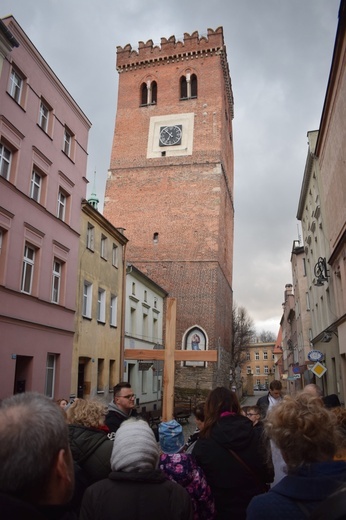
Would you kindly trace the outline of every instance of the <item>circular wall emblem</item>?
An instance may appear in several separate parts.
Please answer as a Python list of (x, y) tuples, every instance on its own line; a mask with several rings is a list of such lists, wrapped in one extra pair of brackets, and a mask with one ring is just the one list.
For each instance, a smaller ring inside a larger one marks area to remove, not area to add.
[(315, 362), (320, 361), (323, 359), (324, 355), (321, 351), (317, 350), (311, 350), (308, 354), (307, 356), (309, 360)]

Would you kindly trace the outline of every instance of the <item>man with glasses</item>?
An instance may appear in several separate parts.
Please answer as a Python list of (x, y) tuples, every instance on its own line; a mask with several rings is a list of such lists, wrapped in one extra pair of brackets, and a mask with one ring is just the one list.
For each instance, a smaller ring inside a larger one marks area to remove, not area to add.
[(259, 407), (255, 406), (251, 407), (250, 405), (247, 410), (246, 415), (252, 422), (254, 427), (258, 425), (258, 426), (262, 428), (262, 423), (260, 420), (260, 411)]
[(135, 407), (135, 403), (136, 397), (132, 390), (130, 382), (121, 382), (113, 387), (113, 401), (108, 406), (108, 411), (105, 422), (111, 432), (116, 432), (123, 421), (127, 420), (130, 416), (134, 418), (137, 414)]

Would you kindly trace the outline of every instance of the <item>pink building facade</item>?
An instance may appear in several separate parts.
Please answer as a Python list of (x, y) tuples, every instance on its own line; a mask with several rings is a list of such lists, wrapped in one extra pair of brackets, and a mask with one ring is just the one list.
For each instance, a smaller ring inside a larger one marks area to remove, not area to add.
[(3, 50), (0, 80), (0, 399), (17, 392), (31, 390), (43, 393), (54, 399), (69, 396), (71, 383), (71, 368), (78, 274), (78, 257), (81, 201), (86, 195), (87, 180), (86, 175), (88, 135), (91, 123), (64, 87), (13, 17), (3, 18), (0, 29), (3, 39), (9, 38), (6, 28), (19, 45)]

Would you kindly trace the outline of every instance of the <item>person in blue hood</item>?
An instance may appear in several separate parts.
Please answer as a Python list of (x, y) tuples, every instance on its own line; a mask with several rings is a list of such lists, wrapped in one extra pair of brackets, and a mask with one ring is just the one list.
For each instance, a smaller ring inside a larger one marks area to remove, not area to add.
[(248, 506), (247, 515), (248, 520), (270, 519), (277, 520), (279, 515), (280, 520), (293, 519), (298, 520), (308, 518), (326, 498), (346, 484), (346, 462), (333, 460), (338, 442), (339, 433), (336, 424), (335, 416), (327, 409), (323, 405), (320, 398), (302, 393), (295, 396), (285, 396), (284, 400), (268, 412), (265, 423), (266, 434), (273, 440), (280, 450), (287, 466), (287, 475), (265, 495), (254, 497)]

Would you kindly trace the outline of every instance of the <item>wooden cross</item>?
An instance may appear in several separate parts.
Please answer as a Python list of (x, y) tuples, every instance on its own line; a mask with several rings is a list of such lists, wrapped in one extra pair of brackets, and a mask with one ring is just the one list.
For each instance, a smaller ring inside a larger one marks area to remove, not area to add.
[(124, 349), (124, 359), (131, 360), (164, 360), (163, 387), (162, 421), (166, 422), (173, 418), (174, 395), (174, 381), (175, 361), (196, 361), (213, 362), (217, 361), (217, 350), (203, 350), (199, 351), (187, 350), (174, 350), (176, 334), (176, 298), (167, 298), (166, 328), (165, 341), (165, 350), (135, 349)]

